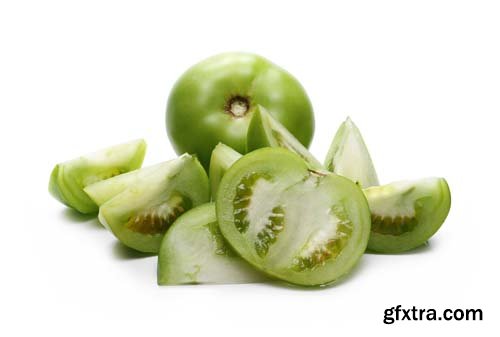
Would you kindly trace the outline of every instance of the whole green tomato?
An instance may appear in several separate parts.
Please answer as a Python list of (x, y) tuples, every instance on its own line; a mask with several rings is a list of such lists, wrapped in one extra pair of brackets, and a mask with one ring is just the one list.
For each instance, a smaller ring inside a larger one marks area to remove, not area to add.
[(246, 53), (225, 53), (208, 58), (193, 66), (184, 73), (173, 87), (168, 100), (166, 117), (167, 131), (175, 150), (179, 154), (186, 152), (196, 154), (204, 167), (208, 168), (212, 150), (220, 141), (243, 154), (247, 152), (246, 145), (247, 130), (254, 110), (259, 105), (263, 106), (277, 119), (307, 148), (310, 144), (314, 131), (314, 119), (312, 105), (303, 87), (290, 73), (260, 56)]

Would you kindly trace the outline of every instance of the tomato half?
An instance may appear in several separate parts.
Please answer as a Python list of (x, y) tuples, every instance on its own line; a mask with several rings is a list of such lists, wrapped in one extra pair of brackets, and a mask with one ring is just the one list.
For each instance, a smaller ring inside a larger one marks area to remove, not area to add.
[(366, 199), (359, 187), (349, 179), (333, 174), (310, 170), (303, 159), (290, 151), (280, 148), (262, 148), (245, 155), (233, 164), (224, 175), (220, 183), (216, 203), (216, 210), (219, 226), (222, 234), (239, 255), (260, 270), (269, 275), (294, 284), (309, 286), (325, 285), (335, 281), (352, 270), (365, 251), (370, 233), (370, 213)]

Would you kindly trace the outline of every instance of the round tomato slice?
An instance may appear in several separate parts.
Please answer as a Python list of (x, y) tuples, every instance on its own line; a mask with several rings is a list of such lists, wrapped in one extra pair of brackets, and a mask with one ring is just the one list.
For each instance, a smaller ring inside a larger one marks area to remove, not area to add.
[(271, 276), (295, 284), (309, 286), (325, 285), (333, 282), (349, 272), (359, 260), (366, 248), (370, 232), (370, 213), (366, 199), (360, 188), (350, 180), (334, 174), (310, 170), (303, 159), (290, 151), (279, 148), (263, 148), (245, 155), (229, 168), (221, 181), (216, 202), (217, 216), (221, 232), (234, 249), (246, 260), (257, 268)]

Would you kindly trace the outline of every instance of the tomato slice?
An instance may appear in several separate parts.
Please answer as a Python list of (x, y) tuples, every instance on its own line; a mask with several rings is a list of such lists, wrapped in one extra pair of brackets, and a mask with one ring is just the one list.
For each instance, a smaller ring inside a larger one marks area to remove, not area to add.
[(370, 230), (370, 213), (366, 199), (360, 188), (350, 180), (334, 174), (310, 170), (303, 159), (290, 151), (279, 148), (263, 148), (245, 155), (229, 168), (221, 181), (216, 203), (217, 217), (222, 234), (236, 251), (252, 265), (271, 276), (295, 284), (309, 286), (325, 285), (333, 282), (350, 271), (359, 260), (367, 246)]
[[(208, 178), (204, 169), (196, 158), (186, 154), (172, 161), (165, 163), (159, 168), (141, 176), (132, 184), (112, 198), (101, 205), (99, 209), (99, 220), (107, 228), (124, 244), (131, 248), (144, 252), (157, 253), (163, 236), (172, 223), (182, 214), (193, 207), (208, 202), (209, 196)], [(109, 186), (115, 193), (119, 188), (115, 190), (111, 181)], [(110, 195), (110, 191), (105, 194)]]
[(286, 128), (286, 127), (277, 120), (263, 107), (259, 105), (256, 108), (248, 129), (247, 136), (247, 152), (248, 152), (265, 147), (279, 147), (287, 149), (297, 154), (304, 159), (309, 166), (314, 169), (323, 169), (323, 167), (319, 161), (309, 152), (307, 148), (298, 141)]
[(325, 161), (325, 167), (330, 171), (350, 179), (357, 183), (363, 188), (379, 185), (377, 174), (367, 147), (359, 130), (351, 119), (347, 118), (341, 125), (335, 135), (328, 152)]
[(87, 194), (99, 207), (131, 186), (143, 183), (154, 173), (156, 175), (166, 174), (179, 171), (186, 163), (193, 160), (191, 156), (187, 154), (184, 154), (175, 159), (174, 159), (125, 173), (87, 186), (83, 189)]
[(162, 285), (183, 284), (214, 283), (249, 283), (263, 281), (266, 277), (238, 256), (222, 236), (217, 222), (214, 203), (207, 203), (190, 210), (178, 218), (167, 232), (162, 242), (158, 257), (158, 284)]
[(242, 156), (242, 155), (230, 147), (220, 142), (215, 148), (212, 153), (210, 161), (209, 172), (209, 177), (211, 192), (211, 196), (212, 200), (215, 200), (217, 195), (219, 184), (222, 177), (232, 164)]
[(451, 203), (451, 194), (445, 178), (431, 178), (401, 181), (381, 186), (375, 186), (364, 190), (372, 212), (372, 231), (368, 246), (369, 250), (386, 253), (394, 253), (408, 251), (425, 243), (430, 237), (436, 233), (445, 220), (449, 212)]
[(98, 207), (89, 197), (84, 191), (84, 188), (89, 185), (136, 169), (141, 167), (145, 155), (146, 147), (146, 142), (141, 139), (117, 145), (58, 164), (54, 168), (51, 174), (49, 185), (49, 192), (57, 199), (66, 205), (84, 214), (97, 213)]

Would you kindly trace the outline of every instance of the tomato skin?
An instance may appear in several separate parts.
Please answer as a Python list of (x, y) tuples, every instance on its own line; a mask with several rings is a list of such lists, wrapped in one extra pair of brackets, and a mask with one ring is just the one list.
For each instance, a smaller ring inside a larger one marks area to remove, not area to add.
[(106, 180), (111, 177), (135, 170), (141, 167), (147, 148), (146, 142), (142, 139), (139, 139), (125, 143), (119, 144), (60, 163), (55, 166), (51, 174), (49, 182), (49, 192), (58, 200), (67, 206), (72, 208), (83, 214), (95, 214), (98, 210), (98, 205), (84, 192), (84, 188), (100, 181)]
[[(186, 152), (196, 154), (205, 168), (208, 167), (212, 150), (221, 141), (241, 153), (246, 153), (246, 139), (247, 131), (254, 109), (261, 104), (277, 119), (307, 148), (310, 144), (314, 131), (314, 119), (312, 105), (303, 87), (291, 74), (258, 55), (243, 53), (226, 53), (211, 57), (193, 66), (184, 73), (174, 86), (168, 99), (166, 116), (167, 132), (175, 150), (178, 154)], [(243, 116), (237, 116), (228, 111), (234, 98), (242, 98), (248, 102), (248, 110)]]

